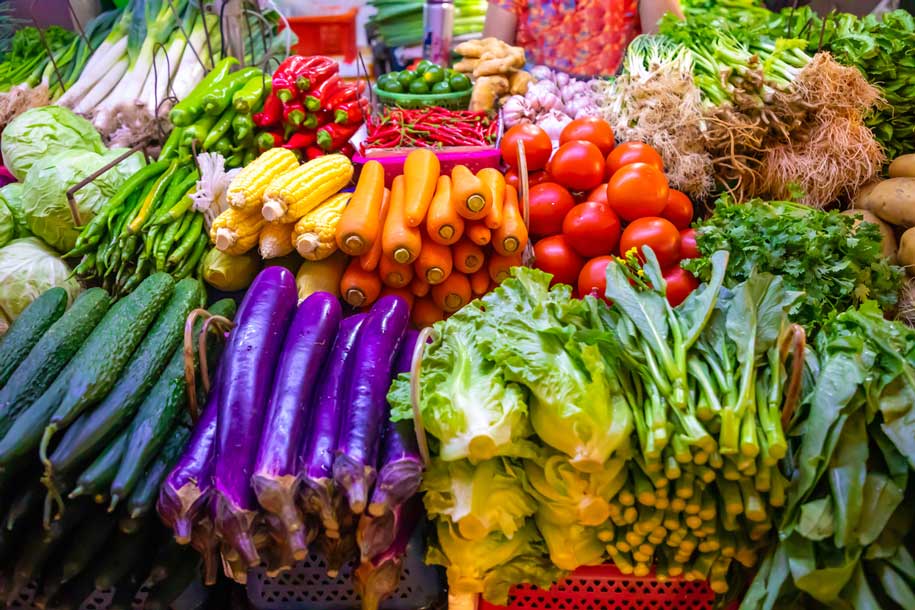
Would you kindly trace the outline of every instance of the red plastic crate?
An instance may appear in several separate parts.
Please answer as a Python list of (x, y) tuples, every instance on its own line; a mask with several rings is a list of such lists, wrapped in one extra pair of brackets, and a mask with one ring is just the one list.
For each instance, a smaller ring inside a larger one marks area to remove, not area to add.
[(652, 575), (641, 577), (624, 575), (613, 565), (580, 567), (565, 579), (557, 583), (548, 591), (528, 585), (513, 587), (507, 606), (497, 606), (482, 600), (478, 610), (711, 610), (714, 606), (714, 594), (705, 581), (687, 581), (681, 578), (659, 581)]
[(297, 16), (288, 18), (290, 27), (299, 39), (297, 43), (292, 50), (299, 55), (343, 55), (345, 63), (351, 63), (356, 60), (358, 51), (357, 46), (356, 26), (357, 8), (353, 8), (341, 15)]

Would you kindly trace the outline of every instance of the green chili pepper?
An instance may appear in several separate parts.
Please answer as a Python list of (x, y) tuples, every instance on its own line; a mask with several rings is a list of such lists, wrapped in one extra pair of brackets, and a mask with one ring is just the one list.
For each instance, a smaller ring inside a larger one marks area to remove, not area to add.
[(138, 264), (131, 275), (118, 291), (118, 295), (125, 295), (132, 291), (146, 276), (148, 260), (139, 260)]
[(186, 214), (178, 221), (179, 227), (177, 232), (174, 237), (174, 241), (178, 241), (181, 240), (193, 221), (196, 214), (190, 213), (192, 214)]
[(202, 110), (204, 98), (211, 89), (229, 77), (230, 71), (234, 66), (238, 65), (238, 60), (232, 57), (226, 57), (215, 65), (213, 69), (187, 97), (179, 102), (169, 113), (169, 117), (173, 125), (183, 127), (189, 126), (196, 121)]
[(167, 160), (173, 155), (178, 154), (178, 147), (182, 140), (184, 129), (183, 127), (175, 127), (169, 135), (162, 147), (162, 148), (159, 154), (159, 160)]
[(203, 97), (202, 104), (202, 109), (205, 114), (218, 116), (224, 112), (226, 108), (230, 106), (234, 93), (243, 87), (247, 81), (258, 74), (260, 70), (254, 66), (241, 69), (219, 82), (210, 87)]
[(232, 121), (232, 126), (235, 142), (242, 142), (253, 135), (255, 126), (252, 117), (246, 114), (237, 114)]
[(156, 245), (153, 257), (155, 264), (156, 271), (164, 271), (168, 254), (181, 226), (181, 222), (173, 222), (167, 226), (163, 234)]
[(207, 135), (203, 142), (203, 149), (207, 151), (211, 150), (218, 140), (228, 133), (232, 125), (232, 122), (235, 117), (235, 110), (229, 106), (220, 116)]
[(175, 273), (175, 277), (178, 281), (188, 276), (193, 270), (197, 268), (199, 262), (206, 250), (209, 241), (207, 237), (201, 234), (196, 241), (191, 254), (182, 264)]
[(194, 202), (189, 196), (196, 191), (196, 183), (199, 176), (195, 170), (182, 181), (172, 196), (167, 196), (152, 222), (153, 226), (167, 223), (179, 218)]
[(96, 266), (97, 258), (97, 253), (92, 252), (85, 255), (73, 271), (74, 274), (82, 276), (87, 275), (92, 268)]
[(161, 228), (160, 226), (153, 226), (150, 230), (144, 237), (144, 254), (148, 257), (152, 255), (153, 249), (155, 243)]
[(268, 94), (272, 88), (272, 83), (270, 78), (261, 73), (249, 79), (239, 90), (235, 92), (232, 98), (232, 104), (238, 114), (249, 115), (253, 110), (259, 106), (265, 94)]
[(161, 175), (154, 186), (146, 196), (137, 214), (128, 226), (129, 233), (136, 233), (143, 227), (150, 216), (155, 202), (161, 198), (165, 193), (173, 175), (179, 166), (177, 160), (173, 160), (165, 173)]
[(192, 207), (194, 202), (190, 195), (196, 190), (196, 186), (194, 185), (186, 192), (184, 196), (168, 210), (159, 221), (160, 224), (170, 223), (178, 220)]
[(211, 151), (218, 153), (226, 157), (230, 156), (233, 151), (233, 144), (228, 134), (223, 134), (212, 146)]
[(219, 117), (206, 114), (202, 116), (192, 125), (186, 128), (184, 133), (182, 142), (183, 146), (190, 148), (195, 141), (199, 152), (207, 136), (212, 129)]
[(242, 166), (246, 166), (252, 162), (257, 156), (257, 152), (253, 149), (249, 147), (246, 150), (243, 157)]
[(202, 214), (196, 213), (190, 227), (175, 249), (167, 259), (167, 264), (171, 266), (175, 265), (184, 260), (193, 247), (195, 243), (202, 234), (203, 218)]

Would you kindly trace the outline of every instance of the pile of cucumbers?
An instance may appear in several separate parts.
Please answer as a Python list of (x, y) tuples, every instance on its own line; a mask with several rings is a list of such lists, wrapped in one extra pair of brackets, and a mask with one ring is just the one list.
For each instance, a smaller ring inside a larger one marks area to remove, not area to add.
[[(116, 607), (128, 607), (141, 584), (153, 585), (146, 608), (166, 608), (198, 574), (196, 554), (172, 544), (154, 512), (159, 486), (184, 449), (192, 424), (187, 406), (190, 398), (184, 368), (200, 366), (196, 349), (185, 350), (185, 323), (191, 313), (205, 305), (205, 290), (197, 279), (176, 280), (167, 273), (155, 273), (139, 283), (135, 291), (116, 302), (103, 288), (92, 288), (80, 294), (69, 307), (67, 293), (59, 287), (46, 291), (21, 314), (0, 341), (0, 590), (9, 601), (20, 599), (30, 582), (37, 584), (39, 596), (48, 608), (76, 608), (94, 590), (115, 587)], [(222, 344), (217, 334), (208, 333), (205, 343), (207, 364), (214, 371)], [(209, 314), (232, 318), (236, 304), (227, 298), (210, 306)], [(191, 343), (196, 347), (204, 315), (192, 327)], [(198, 382), (196, 399), (203, 403)]]
[(195, 192), (199, 173), (192, 162), (171, 158), (151, 163), (125, 181), (119, 190), (82, 230), (73, 249), (66, 256), (82, 256), (74, 272), (84, 279), (95, 279), (108, 291), (117, 297), (129, 294), (151, 273), (166, 271), (176, 278), (199, 277), (204, 256), (209, 247), (209, 239), (204, 223), (204, 215), (192, 208), (191, 194)]
[(443, 94), (469, 91), (472, 87), (472, 82), (466, 75), (449, 68), (422, 59), (413, 70), (408, 69), (403, 71), (386, 73), (378, 78), (377, 85), (382, 91), (401, 94)]

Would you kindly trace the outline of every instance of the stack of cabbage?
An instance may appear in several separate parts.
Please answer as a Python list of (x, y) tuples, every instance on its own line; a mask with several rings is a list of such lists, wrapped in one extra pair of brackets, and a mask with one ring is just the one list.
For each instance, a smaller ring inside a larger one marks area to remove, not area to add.
[[(564, 571), (612, 560), (623, 573), (645, 576), (656, 566), (658, 578), (708, 579), (714, 591), (724, 593), (741, 566), (752, 567), (772, 531), (776, 507), (784, 505), (787, 482), (777, 465), (788, 449), (778, 412), (792, 402), (783, 391), (787, 376), (779, 346), (792, 336), (786, 313), (800, 294), (787, 291), (780, 277), (758, 273), (728, 291), (722, 288), (728, 253), (715, 253), (713, 278), (675, 309), (663, 297), (664, 282), (655, 256), (647, 249), (648, 264), (618, 260), (607, 267), (607, 296), (615, 305), (609, 308), (595, 298), (573, 299), (567, 285), (550, 286), (550, 276), (537, 270), (516, 268), (500, 287), (437, 324), (421, 365), (419, 406), (434, 457), (423, 481), (426, 511), (436, 519), (436, 536), (426, 560), (446, 566), (452, 595), (481, 593), (492, 602), (503, 603), (512, 584), (548, 585)], [(395, 418), (412, 418), (409, 379), (402, 374), (388, 394)]]
[[(29, 110), (10, 122), (3, 132), (2, 151), (4, 165), (18, 181), (0, 188), (0, 327), (11, 321), (36, 297), (50, 287), (63, 285), (73, 297), (79, 290), (79, 284), (70, 276), (70, 269), (58, 255), (72, 248), (79, 233), (67, 199), (67, 190), (125, 152), (117, 149), (109, 150), (103, 144), (100, 136), (90, 123), (64, 108), (49, 106)], [(126, 179), (143, 165), (143, 157), (137, 152), (75, 193), (74, 199), (81, 223), (87, 223)]]

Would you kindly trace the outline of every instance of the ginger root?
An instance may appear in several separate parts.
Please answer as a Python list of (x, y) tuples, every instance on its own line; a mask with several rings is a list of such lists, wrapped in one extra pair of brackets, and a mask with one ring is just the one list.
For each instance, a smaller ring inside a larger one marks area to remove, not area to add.
[(509, 92), (509, 82), (507, 77), (499, 75), (495, 76), (483, 76), (476, 79), (470, 103), (470, 111), (488, 111), (494, 109), (496, 100)]
[(465, 58), (455, 64), (453, 69), (458, 72), (469, 74), (473, 73), (480, 62), (480, 59)]
[(525, 95), (529, 85), (533, 80), (532, 76), (528, 71), (520, 70), (509, 75), (510, 94)]

